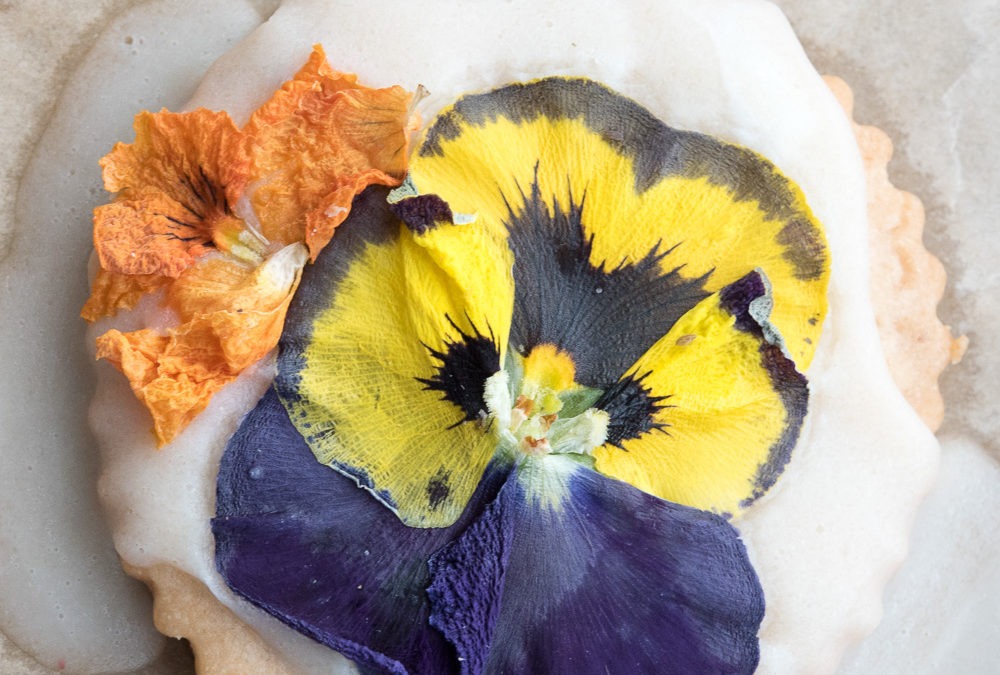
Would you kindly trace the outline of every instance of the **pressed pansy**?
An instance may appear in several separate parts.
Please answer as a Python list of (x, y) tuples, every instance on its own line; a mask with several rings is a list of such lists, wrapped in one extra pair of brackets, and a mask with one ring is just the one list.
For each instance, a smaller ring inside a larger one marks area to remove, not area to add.
[(98, 338), (98, 357), (108, 359), (124, 372), (136, 394), (151, 412), (160, 444), (168, 442), (205, 407), (213, 394), (276, 346), (287, 307), (306, 259), (315, 257), (349, 213), (353, 198), (370, 184), (398, 185), (406, 172), (408, 135), (411, 130), (411, 95), (400, 88), (370, 89), (357, 84), (356, 77), (331, 70), (320, 47), (316, 47), (306, 65), (239, 128), (226, 113), (201, 109), (186, 113), (140, 113), (135, 120), (136, 141), (117, 145), (102, 161), (105, 188), (116, 195), (112, 202), (94, 210), (94, 240), (100, 269), (82, 316), (91, 321), (135, 305), (144, 294), (164, 290), (164, 301), (176, 316), (176, 325), (165, 330), (111, 331)]
[(406, 184), (391, 193), (372, 187), (357, 200), (349, 221), (303, 276), (284, 325), (276, 382), (228, 445), (219, 474), (215, 531), (218, 568), (235, 591), (293, 627), (368, 667), (386, 672), (677, 672), (751, 672), (757, 663), (763, 594), (735, 528), (727, 521), (763, 494), (781, 474), (801, 429), (808, 397), (805, 377), (826, 312), (827, 258), (824, 236), (798, 189), (766, 160), (746, 149), (667, 127), (640, 106), (589, 80), (552, 78), (465, 97), (437, 117), (412, 163)]

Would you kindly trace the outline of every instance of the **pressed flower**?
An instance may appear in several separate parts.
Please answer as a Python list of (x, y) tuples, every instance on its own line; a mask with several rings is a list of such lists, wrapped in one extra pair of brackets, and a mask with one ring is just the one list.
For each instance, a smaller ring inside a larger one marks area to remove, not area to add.
[(136, 140), (131, 144), (119, 143), (101, 162), (106, 190), (118, 194), (114, 202), (97, 208), (94, 215), (94, 243), (101, 266), (104, 270), (129, 275), (159, 275), (176, 278), (196, 260), (213, 248), (229, 250), (233, 231), (240, 229), (232, 210), (247, 184), (249, 161), (243, 136), (226, 113), (200, 109), (190, 113), (142, 112), (135, 119)]
[(735, 529), (727, 521), (771, 487), (788, 460), (805, 416), (808, 393), (805, 378), (826, 310), (828, 264), (824, 236), (797, 187), (760, 155), (704, 136), (670, 129), (638, 105), (589, 80), (553, 78), (466, 97), (442, 113), (428, 131), (405, 184), (387, 198), (384, 190), (370, 189), (357, 202), (349, 222), (305, 273), (286, 322), (276, 383), (229, 443), (219, 474), (215, 531), (218, 567), (233, 589), (279, 619), (368, 667), (390, 672), (751, 672), (757, 661), (763, 594)]
[(129, 275), (110, 272), (102, 268), (98, 268), (91, 286), (90, 295), (81, 312), (81, 316), (89, 322), (135, 307), (142, 297), (155, 291), (170, 283), (170, 278), (159, 275)]
[(397, 186), (406, 174), (409, 137), (420, 122), (412, 112), (412, 95), (399, 86), (375, 90), (358, 85), (356, 76), (331, 70), (321, 48), (315, 47), (309, 62), (265, 104), (253, 113), (245, 131), (253, 140), (250, 169), (256, 181), (249, 198), (265, 237), (282, 241), (305, 241), (313, 260), (330, 239), (335, 228), (348, 216), (353, 198), (370, 184)]
[(186, 427), (205, 407), (216, 392), (266, 355), (278, 342), (287, 309), (306, 259), (305, 246), (293, 244), (277, 252), (261, 265), (254, 267), (215, 255), (190, 268), (169, 288), (172, 304), (185, 309), (177, 327), (161, 331), (146, 329), (124, 333), (111, 330), (97, 338), (97, 357), (106, 359), (128, 375), (133, 392), (152, 414), (156, 437), (165, 444)]
[(334, 229), (348, 215), (354, 197), (370, 184), (398, 185), (405, 172), (410, 119), (410, 95), (400, 88), (371, 89), (358, 85), (354, 76), (334, 72), (327, 64), (321, 48), (315, 47), (309, 62), (239, 129), (225, 113), (201, 109), (188, 113), (140, 113), (135, 121), (136, 139), (132, 144), (118, 144), (102, 162), (106, 190), (117, 193), (114, 201), (94, 210), (94, 240), (101, 267), (82, 315), (89, 321), (133, 307), (144, 294), (165, 287), (166, 301), (181, 323), (165, 333), (148, 330), (125, 334), (113, 330), (100, 338), (98, 355), (118, 365), (151, 413), (160, 444), (167, 443), (206, 406), (211, 395), (276, 346), (288, 301), (298, 281), (293, 274), (280, 299), (273, 297), (274, 284), (261, 282), (254, 269), (306, 263), (303, 256), (280, 252), (295, 244), (304, 244), (312, 258), (329, 241)]
[[(598, 673), (613, 672), (751, 672), (757, 659), (756, 633), (764, 610), (760, 588), (735, 529), (719, 516), (666, 502), (598, 474), (560, 454), (538, 459), (539, 467), (491, 464), (461, 518), (448, 528), (409, 528), (350, 479), (318, 463), (272, 389), (247, 417), (226, 451), (220, 469), (214, 529), (217, 565), (231, 587), (266, 612), (375, 672), (434, 674), (477, 672), (486, 661), (490, 672)], [(556, 510), (532, 498), (533, 471), (555, 474), (563, 490)]]

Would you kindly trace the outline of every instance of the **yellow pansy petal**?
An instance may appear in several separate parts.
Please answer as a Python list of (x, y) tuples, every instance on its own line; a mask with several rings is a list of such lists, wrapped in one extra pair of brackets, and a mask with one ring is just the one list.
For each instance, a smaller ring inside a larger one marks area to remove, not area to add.
[(459, 516), (494, 452), (495, 442), (478, 421), (485, 412), (482, 389), (485, 379), (501, 368), (513, 303), (510, 256), (503, 239), (481, 226), (442, 224), (412, 232), (387, 209), (385, 190), (369, 190), (362, 196), (349, 225), (335, 237), (305, 274), (282, 337), (281, 365), (276, 385), (291, 418), (320, 461), (354, 478), (395, 511), (409, 526), (447, 526)]
[(810, 364), (826, 312), (825, 293), (830, 269), (823, 234), (799, 190), (769, 162), (753, 152), (697, 134), (670, 129), (638, 105), (599, 84), (585, 80), (552, 78), (462, 98), (434, 123), (411, 167), (411, 176), (421, 192), (439, 194), (456, 212), (471, 213), (488, 226), (502, 229), (520, 198), (533, 185), (547, 204), (580, 205), (592, 266), (608, 269), (641, 263), (654, 251), (663, 274), (674, 272), (712, 292), (760, 267), (775, 287), (773, 320), (786, 339), (790, 353), (803, 370)]
[[(719, 163), (704, 166), (704, 174), (669, 176), (649, 187), (628, 217), (636, 225), (628, 231), (618, 229), (595, 238), (594, 255), (601, 259), (631, 258), (642, 253), (643, 247), (656, 243), (671, 250), (671, 260), (683, 260), (683, 275), (693, 278), (706, 275), (705, 289), (713, 292), (737, 280), (754, 268), (762, 268), (773, 285), (775, 306), (771, 319), (785, 337), (790, 353), (803, 371), (811, 363), (825, 316), (829, 266), (824, 234), (813, 216), (800, 189), (784, 177), (771, 163), (746, 149), (719, 144), (710, 152), (700, 150)], [(597, 205), (590, 215), (595, 223), (610, 215), (599, 207), (607, 204), (595, 199)], [(716, 143), (710, 139), (696, 136), (694, 145)], [(668, 232), (663, 232), (662, 222), (672, 223)]]
[(628, 374), (596, 404), (610, 414), (608, 443), (595, 451), (596, 469), (667, 500), (723, 514), (737, 514), (772, 485), (787, 462), (804, 420), (808, 394), (805, 379), (783, 353), (778, 335), (766, 318), (771, 301), (762, 276), (754, 272), (704, 300), (687, 314), (631, 368)]

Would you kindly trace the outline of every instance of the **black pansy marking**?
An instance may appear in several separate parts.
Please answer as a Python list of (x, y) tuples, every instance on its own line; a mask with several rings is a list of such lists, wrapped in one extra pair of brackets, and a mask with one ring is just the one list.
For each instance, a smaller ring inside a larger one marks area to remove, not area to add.
[(670, 406), (665, 403), (670, 397), (666, 395), (655, 395), (641, 383), (648, 373), (636, 377), (630, 374), (623, 377), (604, 392), (593, 406), (608, 413), (610, 419), (607, 439), (608, 443), (622, 449), (626, 440), (638, 438), (650, 431), (666, 432), (669, 424), (664, 421), (657, 421), (659, 412)]
[(602, 228), (627, 227), (628, 223), (589, 223), (585, 230), (586, 195), (576, 202), (571, 188), (565, 206), (554, 195), (545, 200), (536, 179), (527, 194), (520, 192), (522, 205), (516, 206), (507, 201), (506, 226), (509, 232), (509, 245), (514, 255), (515, 301), (510, 343), (523, 356), (540, 344), (553, 344), (573, 355), (579, 384), (603, 390), (613, 385), (637, 359), (685, 313), (709, 294), (703, 289), (707, 276), (688, 280), (680, 275), (680, 264), (664, 272), (671, 249), (663, 249), (659, 241), (637, 262), (613, 261), (592, 262), (594, 239)]
[(475, 328), (471, 334), (463, 332), (449, 317), (449, 321), (458, 335), (457, 339), (448, 339), (442, 351), (427, 347), (431, 355), (438, 361), (437, 372), (430, 378), (416, 378), (430, 390), (441, 392), (443, 399), (452, 403), (462, 410), (464, 416), (457, 424), (479, 420), (485, 415), (484, 388), (486, 380), (500, 369), (500, 356), (494, 335), (485, 336)]

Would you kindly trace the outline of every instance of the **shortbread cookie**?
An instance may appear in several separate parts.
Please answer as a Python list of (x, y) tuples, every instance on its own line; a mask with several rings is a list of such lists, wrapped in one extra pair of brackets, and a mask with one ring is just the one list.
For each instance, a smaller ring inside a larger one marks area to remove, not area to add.
[(923, 246), (924, 210), (919, 198), (912, 194), (895, 188), (889, 180), (887, 170), (893, 149), (890, 137), (876, 127), (860, 125), (853, 121), (853, 96), (847, 84), (839, 78), (827, 77), (826, 81), (849, 116), (863, 156), (869, 197), (868, 215), (870, 228), (872, 300), (884, 352), (893, 378), (908, 401), (932, 430), (938, 430), (943, 419), (944, 404), (936, 382), (947, 365), (957, 363), (966, 349), (967, 339), (953, 337), (949, 328), (937, 319), (936, 308), (945, 290), (946, 276), (943, 264)]
[[(766, 155), (799, 184), (828, 232), (833, 269), (830, 318), (814, 364), (807, 373), (812, 385), (812, 413), (790, 464), (771, 492), (736, 522), (761, 580), (769, 608), (761, 631), (762, 669), (832, 671), (844, 645), (872, 626), (877, 617), (879, 591), (905, 549), (905, 528), (928, 481), (935, 443), (900, 401), (879, 362), (863, 266), (866, 246), (860, 167), (846, 125), (826, 99), (782, 21), (767, 10), (717, 2), (695, 7), (681, 4), (660, 10), (659, 26), (685, 26), (674, 42), (670, 76), (687, 88), (683, 93), (661, 78), (641, 75), (649, 57), (633, 54), (593, 63), (585, 55), (598, 44), (590, 28), (574, 23), (575, 13), (556, 9), (555, 24), (567, 26), (566, 38), (581, 49), (569, 64), (553, 61), (542, 43), (525, 34), (532, 58), (517, 65), (518, 75), (538, 76), (580, 70), (635, 98), (672, 124), (719, 135)], [(142, 454), (153, 443), (138, 442), (135, 432), (124, 445), (122, 429), (97, 428), (109, 460), (102, 490), (111, 511), (118, 549), (130, 567), (155, 567), (168, 562), (190, 576), (181, 586), (202, 584), (225, 605), (249, 622), (296, 667), (305, 669), (321, 657), (322, 647), (290, 647), (279, 625), (232, 597), (213, 570), (207, 524), (214, 514), (211, 501), (215, 470), (228, 438), (245, 412), (265, 389), (274, 371), (261, 366), (222, 389), (207, 409), (166, 449), (157, 473), (143, 467)], [(182, 485), (193, 500), (167, 527), (177, 534), (187, 532), (193, 545), (171, 550), (141, 543), (141, 532), (159, 528), (155, 494), (135, 502), (135, 491), (120, 481)], [(443, 102), (465, 90), (503, 85), (507, 68), (495, 68), (488, 55), (469, 55), (469, 72), (427, 83), (434, 95), (426, 104), (429, 118)], [(390, 57), (383, 66), (359, 59), (381, 85), (397, 71), (401, 80), (413, 77), (408, 69), (433, 71), (403, 47), (409, 67)], [(258, 37), (261, 44), (280, 37), (283, 29), (294, 32), (300, 19), (291, 9)], [(827, 554), (849, 539), (864, 547), (865, 556), (840, 560)], [(96, 414), (109, 416), (122, 386), (100, 396)], [(855, 421), (859, 415), (892, 422), (892, 435)], [(365, 55), (364, 47), (351, 45), (352, 32), (345, 25), (340, 48), (347, 54)], [(705, 65), (696, 54), (705, 43), (716, 45), (713, 65)], [(337, 11), (316, 6), (313, 20), (322, 26)], [(155, 302), (139, 306), (139, 320), (156, 320)], [(858, 511), (867, 508), (884, 515), (876, 529)], [(871, 484), (897, 474), (905, 477), (886, 491)], [(858, 457), (867, 457), (864, 479), (851, 473)], [(649, 46), (654, 34), (641, 32), (636, 44)], [(757, 95), (755, 86), (779, 90), (765, 97)], [(802, 552), (803, 536), (813, 537), (815, 545)], [(760, 73), (773, 71), (777, 80), (760, 81)], [(602, 31), (601, 48), (616, 45)], [(159, 589), (159, 601), (171, 604), (167, 590)], [(780, 115), (789, 115), (797, 124), (781, 125)], [(884, 449), (879, 456), (867, 458), (871, 446)], [(104, 388), (115, 374), (103, 372)], [(211, 79), (201, 90), (204, 97), (211, 89)], [(768, 98), (783, 102), (777, 111)]]

